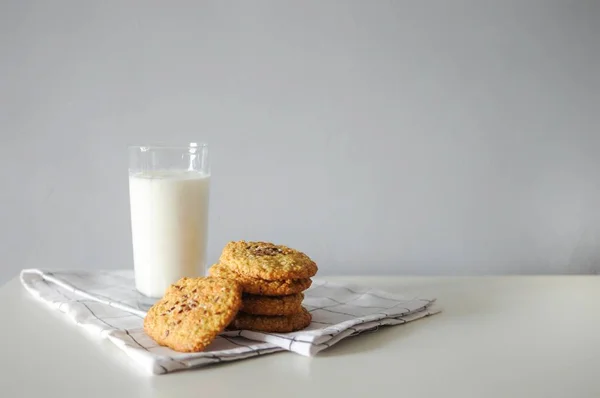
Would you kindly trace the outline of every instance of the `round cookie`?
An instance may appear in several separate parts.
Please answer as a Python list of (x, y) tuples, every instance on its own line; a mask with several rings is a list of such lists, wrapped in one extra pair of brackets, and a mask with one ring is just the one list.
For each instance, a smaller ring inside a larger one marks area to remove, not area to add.
[(301, 293), (283, 296), (265, 296), (244, 294), (242, 297), (242, 306), (240, 311), (250, 314), (257, 315), (267, 315), (271, 316), (284, 315), (291, 315), (302, 312), (302, 302), (305, 294)]
[(150, 308), (144, 320), (144, 332), (159, 344), (180, 352), (196, 352), (201, 351), (212, 342), (215, 337), (233, 320), (241, 305), (242, 290), (240, 285), (232, 280), (213, 277), (204, 277), (200, 278), (183, 278), (168, 288), (164, 296)]
[(267, 280), (303, 279), (312, 277), (317, 273), (318, 269), (316, 263), (309, 258), (306, 254), (288, 247), (267, 242), (254, 242), (239, 241), (228, 243), (223, 250), (220, 259), (220, 263), (225, 264), (237, 273), (245, 276)]
[(269, 281), (257, 278), (250, 277), (236, 273), (223, 264), (216, 264), (209, 268), (209, 274), (212, 276), (230, 279), (234, 280), (241, 284), (244, 293), (267, 296), (278, 296), (296, 294), (308, 289), (312, 283), (311, 278), (297, 279), (286, 279), (273, 281)]
[(252, 315), (240, 312), (228, 327), (228, 329), (235, 330), (247, 330), (278, 333), (286, 333), (300, 330), (310, 325), (312, 318), (311, 314), (302, 306), (302, 312), (288, 316), (270, 316)]

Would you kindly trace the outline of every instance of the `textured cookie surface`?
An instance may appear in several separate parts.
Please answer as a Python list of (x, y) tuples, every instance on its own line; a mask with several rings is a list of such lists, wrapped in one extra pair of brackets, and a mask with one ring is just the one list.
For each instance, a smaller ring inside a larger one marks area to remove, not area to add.
[(242, 288), (236, 281), (212, 277), (201, 278), (183, 278), (168, 288), (164, 296), (150, 308), (144, 320), (144, 332), (159, 344), (181, 352), (196, 352), (201, 351), (212, 342), (215, 337), (233, 320), (241, 305)]
[(223, 250), (219, 262), (226, 265), (237, 273), (251, 277), (267, 280), (298, 279), (310, 278), (316, 274), (318, 270), (316, 263), (309, 258), (306, 254), (288, 247), (267, 242), (256, 242), (238, 241), (228, 243)]
[(228, 329), (237, 330), (248, 330), (279, 333), (286, 333), (300, 330), (306, 328), (311, 322), (312, 318), (310, 313), (303, 307), (301, 312), (290, 316), (272, 316), (252, 315), (240, 312), (228, 327)]
[(268, 315), (272, 316), (281, 315), (290, 315), (302, 312), (302, 302), (305, 294), (301, 293), (283, 296), (265, 296), (246, 294), (242, 295), (242, 306), (240, 310), (246, 313), (256, 315)]
[(236, 273), (228, 267), (222, 264), (214, 264), (209, 270), (209, 274), (212, 276), (236, 280), (237, 282), (241, 284), (244, 292), (249, 294), (269, 296), (276, 296), (296, 294), (302, 292), (310, 287), (312, 283), (311, 278), (297, 279), (286, 279), (271, 281), (247, 276)]

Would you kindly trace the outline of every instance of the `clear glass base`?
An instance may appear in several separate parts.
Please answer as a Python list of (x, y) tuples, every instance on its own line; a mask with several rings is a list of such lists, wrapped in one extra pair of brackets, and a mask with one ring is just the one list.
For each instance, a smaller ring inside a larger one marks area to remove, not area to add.
[(138, 292), (139, 296), (137, 302), (137, 307), (142, 310), (147, 311), (161, 298), (156, 298), (144, 296), (144, 295)]

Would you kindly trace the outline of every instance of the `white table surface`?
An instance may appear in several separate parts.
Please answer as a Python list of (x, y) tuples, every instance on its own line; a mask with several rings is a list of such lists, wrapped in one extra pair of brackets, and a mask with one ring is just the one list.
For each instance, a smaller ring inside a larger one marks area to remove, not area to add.
[(373, 333), (349, 339), (311, 358), (287, 352), (195, 370), (154, 377), (140, 372), (126, 356), (108, 341), (102, 341), (69, 322), (66, 317), (30, 297), (15, 278), (0, 289), (0, 345), (0, 397), (140, 397), (252, 397), (269, 398), (344, 396), (449, 397), (600, 397), (600, 276), (539, 276), (535, 277), (486, 277), (476, 278), (388, 277), (330, 278), (396, 291), (437, 297), (445, 312), (405, 325), (385, 328)]

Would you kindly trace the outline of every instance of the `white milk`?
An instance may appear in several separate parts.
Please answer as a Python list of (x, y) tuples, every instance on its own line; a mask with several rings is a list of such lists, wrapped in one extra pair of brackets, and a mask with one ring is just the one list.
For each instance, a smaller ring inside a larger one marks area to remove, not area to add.
[(132, 174), (129, 178), (132, 233), (136, 287), (142, 294), (152, 297), (161, 297), (170, 284), (185, 276), (191, 277), (202, 276), (205, 271), (208, 215), (209, 187), (210, 177), (195, 171), (176, 171), (172, 172), (155, 172)]

